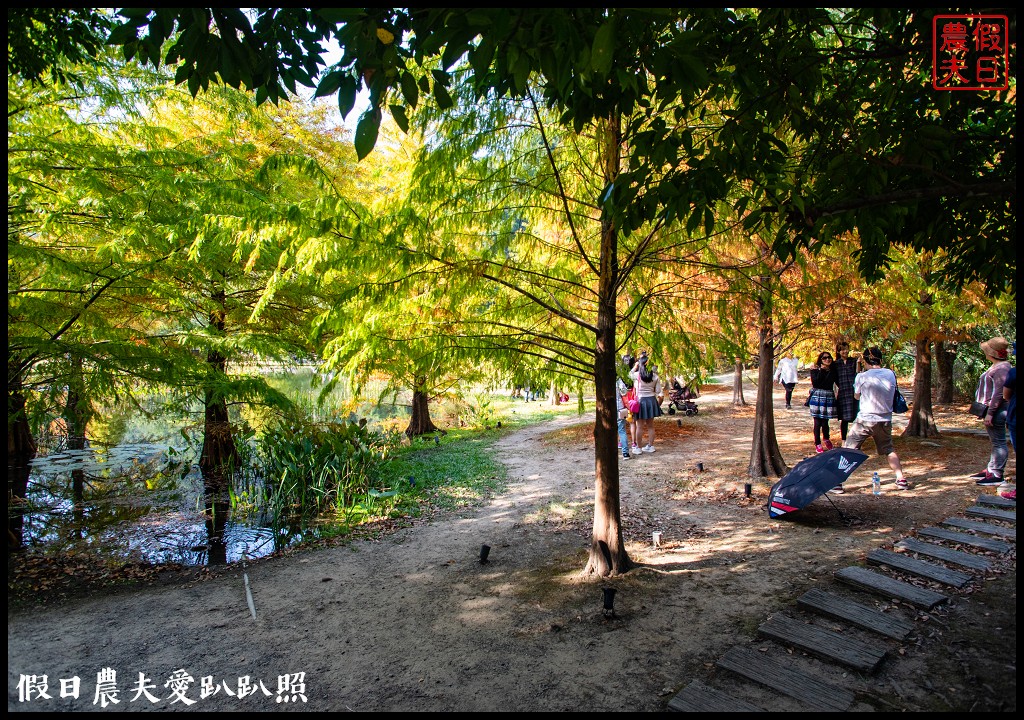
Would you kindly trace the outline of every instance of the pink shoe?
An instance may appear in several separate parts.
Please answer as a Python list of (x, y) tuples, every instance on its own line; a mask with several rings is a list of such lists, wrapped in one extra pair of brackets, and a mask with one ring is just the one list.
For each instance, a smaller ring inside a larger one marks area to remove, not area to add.
[(816, 453), (823, 453), (824, 451), (823, 447), (820, 444), (815, 446), (816, 450)]
[(825, 439), (824, 442), (824, 447), (826, 450), (830, 450), (834, 447), (832, 443), (829, 439)]

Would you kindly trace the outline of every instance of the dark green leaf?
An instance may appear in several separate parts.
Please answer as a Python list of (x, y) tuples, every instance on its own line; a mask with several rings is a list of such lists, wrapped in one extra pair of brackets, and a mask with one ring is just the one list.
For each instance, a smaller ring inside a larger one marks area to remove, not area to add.
[(334, 70), (325, 75), (320, 82), (313, 97), (323, 97), (328, 96), (338, 91), (345, 76), (344, 72), (340, 70)]
[(615, 20), (613, 15), (606, 20), (596, 33), (592, 44), (590, 61), (592, 71), (601, 76), (607, 76), (612, 67), (615, 44)]
[(446, 110), (452, 107), (454, 103), (450, 95), (445, 87), (439, 83), (435, 83), (434, 89), (434, 93), (439, 109)]
[(358, 159), (362, 159), (368, 155), (374, 148), (378, 135), (381, 118), (381, 114), (379, 108), (371, 108), (362, 115), (357, 125), (354, 142), (355, 147)]
[(357, 89), (356, 81), (349, 75), (345, 75), (342, 79), (338, 91), (338, 98), (339, 110), (343, 118), (347, 116), (354, 106), (356, 97)]
[(441, 59), (442, 68), (447, 70), (454, 65), (459, 58), (466, 52), (467, 46), (463, 43), (449, 42), (446, 46)]
[(419, 90), (414, 77), (407, 71), (402, 73), (400, 80), (400, 84), (404, 99), (410, 107), (415, 108), (418, 102)]
[(317, 15), (332, 23), (348, 23), (358, 21), (365, 16), (363, 9), (353, 8), (319, 8), (314, 11)]
[(409, 128), (409, 121), (406, 115), (405, 107), (393, 104), (388, 107), (396, 123), (404, 132), (408, 132)]
[(126, 24), (115, 27), (111, 32), (107, 42), (111, 45), (123, 45), (138, 38), (138, 29), (132, 24)]

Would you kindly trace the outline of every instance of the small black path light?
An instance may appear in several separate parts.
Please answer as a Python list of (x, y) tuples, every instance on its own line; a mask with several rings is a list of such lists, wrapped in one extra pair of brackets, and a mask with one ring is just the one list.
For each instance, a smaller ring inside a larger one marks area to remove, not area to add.
[(483, 544), (480, 549), (480, 563), (484, 564), (488, 563), (488, 557), (490, 549), (491, 549), (489, 545)]
[(705, 468), (703, 463), (699, 461), (696, 465), (696, 470), (699, 472), (704, 472)]
[(616, 589), (611, 587), (605, 587), (603, 590), (603, 609), (605, 617), (614, 617), (614, 597), (616, 593)]
[(752, 493), (752, 483), (744, 483), (744, 493), (745, 497), (750, 498)]

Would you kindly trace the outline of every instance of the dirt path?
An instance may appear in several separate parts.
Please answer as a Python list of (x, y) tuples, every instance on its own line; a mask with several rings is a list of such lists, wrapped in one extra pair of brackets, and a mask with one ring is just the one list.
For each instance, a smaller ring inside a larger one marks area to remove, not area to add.
[[(873, 457), (838, 503), (855, 522), (845, 525), (825, 500), (815, 502), (798, 522), (769, 522), (762, 506), (768, 487), (755, 487), (753, 499), (742, 496), (753, 408), (732, 409), (726, 395), (702, 397), (699, 417), (658, 420), (658, 452), (628, 461), (622, 468), (623, 510), (631, 556), (643, 566), (624, 577), (605, 582), (579, 580), (589, 544), (593, 464), (591, 425), (571, 415), (512, 434), (496, 443), (497, 454), (509, 466), (510, 490), (481, 507), (407, 528), (378, 540), (290, 555), (253, 564), (247, 571), (258, 619), (252, 620), (239, 567), (199, 574), (199, 580), (83, 599), (63, 606), (8, 611), (8, 710), (94, 710), (98, 671), (116, 669), (120, 703), (105, 710), (156, 710), (551, 711), (658, 711), (690, 679), (711, 677), (713, 662), (735, 643), (756, 643), (756, 626), (808, 588), (828, 583), (834, 569), (861, 561), (863, 554), (966, 508), (978, 491), (962, 474), (987, 458), (987, 439), (949, 434), (933, 445), (907, 440), (899, 446), (915, 484), (910, 491), (874, 499), (868, 490), (870, 471), (883, 465)], [(867, 694), (855, 709), (1008, 709), (1007, 704), (980, 707), (968, 696), (982, 666), (988, 683), (1014, 683), (1009, 698), (1015, 708), (1015, 673), (993, 678), (1015, 662), (1015, 619), (999, 631), (1009, 645), (952, 640), (968, 621), (951, 622), (960, 613), (978, 615), (983, 624), (1002, 601), (1015, 613), (1015, 556), (1000, 560), (1000, 572), (925, 622), (921, 635), (896, 648), (876, 679), (838, 676), (837, 681)], [(779, 410), (780, 441), (791, 464), (808, 452), (810, 424), (804, 415)], [(19, 700), (19, 680), (46, 674), (51, 699)], [(305, 699), (279, 703), (279, 678), (303, 673)], [(194, 680), (183, 695), (195, 704), (175, 700), (169, 680), (180, 669)], [(616, 586), (616, 618), (605, 618), (600, 607), (603, 587)], [(61, 698), (61, 679), (81, 677), (79, 699)], [(158, 704), (136, 696), (140, 672), (146, 675)], [(238, 698), (239, 679), (248, 676), (258, 692)], [(492, 547), (486, 566), (477, 560), (482, 543)], [(202, 678), (209, 676), (216, 692), (203, 697)], [(663, 532), (662, 549), (650, 546), (654, 529)], [(945, 664), (934, 665), (935, 649), (945, 646)], [(798, 709), (779, 699), (773, 710)], [(904, 607), (892, 612), (917, 617)], [(950, 696), (948, 708), (935, 699)]]

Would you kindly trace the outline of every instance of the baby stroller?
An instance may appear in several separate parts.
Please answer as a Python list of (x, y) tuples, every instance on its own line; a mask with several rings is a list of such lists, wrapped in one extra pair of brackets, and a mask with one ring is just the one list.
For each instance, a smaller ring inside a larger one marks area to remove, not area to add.
[(683, 386), (679, 384), (678, 380), (673, 378), (671, 389), (669, 395), (669, 402), (668, 413), (671, 415), (675, 414), (677, 410), (688, 416), (692, 416), (698, 414), (698, 405), (691, 401), (699, 396), (699, 393), (691, 388), (690, 384)]

